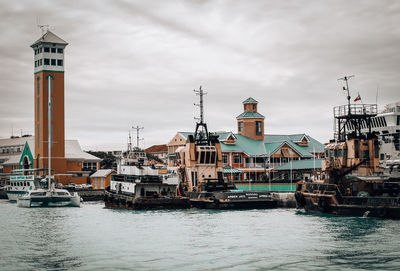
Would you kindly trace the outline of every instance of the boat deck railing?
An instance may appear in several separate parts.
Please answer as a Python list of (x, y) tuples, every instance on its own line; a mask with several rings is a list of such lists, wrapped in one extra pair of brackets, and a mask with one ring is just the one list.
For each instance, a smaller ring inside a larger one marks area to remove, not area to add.
[(351, 104), (350, 106), (348, 105), (344, 105), (338, 106), (333, 108), (335, 118), (358, 118), (371, 117), (376, 116), (378, 112), (377, 108), (377, 104)]

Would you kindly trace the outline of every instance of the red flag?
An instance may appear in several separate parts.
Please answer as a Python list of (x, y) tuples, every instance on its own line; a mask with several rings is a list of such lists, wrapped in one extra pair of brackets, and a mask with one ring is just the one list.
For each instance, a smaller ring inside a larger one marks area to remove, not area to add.
[(354, 102), (356, 102), (360, 100), (361, 100), (360, 94), (358, 94), (358, 95), (354, 100)]

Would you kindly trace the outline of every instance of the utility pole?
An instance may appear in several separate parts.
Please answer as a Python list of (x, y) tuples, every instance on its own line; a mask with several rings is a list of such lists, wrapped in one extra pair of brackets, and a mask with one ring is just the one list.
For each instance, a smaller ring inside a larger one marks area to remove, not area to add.
[(132, 127), (132, 129), (136, 130), (137, 138), (137, 148), (139, 148), (139, 139), (140, 141), (139, 136), (139, 131), (142, 129), (144, 129), (144, 127), (135, 126), (137, 127)]

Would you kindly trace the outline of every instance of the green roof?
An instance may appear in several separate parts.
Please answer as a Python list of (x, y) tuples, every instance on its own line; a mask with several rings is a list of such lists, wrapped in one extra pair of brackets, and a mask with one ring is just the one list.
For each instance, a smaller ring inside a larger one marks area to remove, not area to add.
[(239, 134), (235, 135), (237, 139), (235, 143), (236, 144), (225, 144), (221, 141), (221, 148), (223, 152), (242, 152), (249, 156), (265, 156), (265, 151), (264, 144), (263, 140), (255, 140), (244, 136)]
[[(281, 171), (287, 171), (291, 169), (294, 170), (299, 170), (314, 169), (314, 159), (306, 159), (302, 160), (293, 160), (291, 164), (290, 162), (278, 167), (277, 167), (272, 170)], [(322, 167), (322, 159), (315, 159), (315, 169), (321, 169)]]
[(243, 100), (243, 104), (249, 104), (258, 103), (254, 98), (250, 97), (244, 101)]
[[(234, 152), (243, 153), (249, 156), (261, 156), (265, 157), (274, 154), (282, 145), (287, 144), (296, 153), (303, 158), (313, 158), (313, 152), (320, 153), (324, 152), (324, 145), (313, 138), (305, 134), (279, 135), (266, 134), (263, 140), (255, 140), (239, 134), (235, 134), (231, 132), (216, 132), (221, 142), (221, 148), (223, 152)], [(225, 144), (221, 141), (225, 141), (230, 134), (234, 135), (236, 139), (235, 144)], [(300, 142), (305, 136), (308, 141), (308, 146), (301, 146), (295, 143)], [(186, 140), (188, 136), (194, 133), (186, 132), (179, 132)]]
[(257, 112), (245, 112), (241, 113), (238, 117), (237, 115), (237, 119), (250, 118), (260, 118), (264, 119), (265, 117), (259, 113)]

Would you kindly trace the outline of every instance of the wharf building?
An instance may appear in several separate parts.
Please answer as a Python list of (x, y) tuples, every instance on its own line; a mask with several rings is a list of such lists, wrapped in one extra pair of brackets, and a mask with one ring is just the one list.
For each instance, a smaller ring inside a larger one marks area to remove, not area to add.
[[(262, 182), (267, 173), (275, 181), (299, 180), (306, 177), (310, 178), (320, 174), (324, 155), (324, 145), (307, 134), (290, 134), (286, 135), (270, 134), (264, 134), (264, 116), (258, 112), (258, 102), (251, 97), (242, 102), (244, 111), (236, 117), (237, 123), (237, 133), (229, 132), (216, 132), (219, 138), (221, 144), (224, 172), (225, 178), (238, 182), (248, 181), (257, 182)], [(194, 133), (186, 132), (179, 132), (168, 142), (168, 167), (172, 169), (177, 166), (177, 156), (176, 152), (179, 147), (185, 146), (188, 136)]]
[[(49, 157), (49, 137), (48, 125), (50, 118), (52, 130), (50, 132), (52, 138), (51, 155), (51, 165), (55, 175), (55, 181), (65, 184), (72, 183), (87, 183), (85, 175), (98, 169), (101, 159), (82, 151), (77, 140), (65, 140), (65, 113), (64, 102), (65, 92), (64, 88), (65, 60), (64, 55), (65, 49), (68, 43), (50, 31), (48, 31), (31, 45), (34, 53), (34, 122), (35, 136), (27, 138), (22, 137), (17, 139), (16, 138), (0, 140), (0, 160), (3, 161), (0, 165), (3, 175), (9, 173), (12, 169), (21, 168), (48, 168)], [(48, 112), (50, 102), (52, 111)]]

